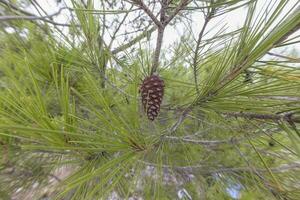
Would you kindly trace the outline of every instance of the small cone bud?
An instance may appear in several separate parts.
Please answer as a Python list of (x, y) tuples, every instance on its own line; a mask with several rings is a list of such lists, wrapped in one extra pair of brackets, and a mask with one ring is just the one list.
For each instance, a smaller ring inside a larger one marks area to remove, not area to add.
[(164, 93), (164, 81), (157, 76), (158, 75), (152, 75), (150, 76), (145, 78), (140, 88), (140, 92), (141, 94), (143, 107), (145, 112), (146, 112), (148, 119), (152, 121), (157, 117), (160, 110), (160, 105), (161, 105)]

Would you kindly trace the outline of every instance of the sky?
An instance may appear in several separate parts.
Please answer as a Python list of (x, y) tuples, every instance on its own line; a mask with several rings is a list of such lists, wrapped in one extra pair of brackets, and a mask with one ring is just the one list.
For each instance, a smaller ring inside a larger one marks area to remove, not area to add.
[[(247, 9), (244, 7), (242, 7), (215, 19), (210, 22), (206, 30), (213, 30), (218, 31), (220, 27), (226, 24), (226, 30), (227, 32), (235, 30), (243, 25), (247, 13)], [(185, 34), (186, 30), (185, 26), (182, 23), (174, 27), (168, 26), (165, 31), (163, 43), (163, 48), (168, 48), (168, 46), (175, 42), (179, 40), (181, 36)], [(204, 22), (204, 18), (202, 12), (196, 12), (192, 15), (193, 33), (195, 38), (196, 38)], [(55, 0), (35, 0), (49, 13), (55, 13), (62, 5), (58, 5)], [(69, 16), (68, 11), (64, 10), (61, 15), (55, 18), (55, 21), (59, 22), (63, 22), (68, 21)], [(288, 14), (290, 9), (298, 2), (300, 1), (296, 0), (288, 0), (288, 5), (282, 13), (282, 15)], [(258, 8), (262, 8), (267, 5), (276, 2), (276, 0), (258, 0)], [(116, 47), (124, 42), (124, 41), (120, 40), (115, 43)], [(209, 37), (213, 35), (215, 31), (211, 31), (205, 36)], [(64, 0), (67, 6), (71, 6), (70, 0)], [(154, 45), (156, 38), (153, 33), (152, 40), (152, 45)], [(37, 14), (37, 11), (32, 7), (28, 9)], [(300, 44), (294, 46), (299, 52), (300, 50)], [(300, 31), (293, 35), (300, 34)], [(95, 1), (96, 7), (98, 1)], [(107, 40), (109, 38), (107, 34)], [(218, 26), (219, 28), (214, 28)]]

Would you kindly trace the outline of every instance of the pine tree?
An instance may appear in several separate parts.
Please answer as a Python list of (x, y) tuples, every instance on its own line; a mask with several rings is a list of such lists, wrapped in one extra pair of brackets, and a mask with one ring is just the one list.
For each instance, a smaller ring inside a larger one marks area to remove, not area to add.
[[(37, 1), (0, 1), (0, 199), (178, 199), (284, 199), (300, 199), (300, 131), (300, 77), (299, 54), (300, 5), (299, 1), (277, 0), (264, 1), (256, 0), (165, 0), (95, 1), (89, 0), (53, 1), (57, 6), (57, 10), (51, 14)], [(242, 26), (238, 28), (222, 25), (210, 26), (239, 8), (247, 12)], [(163, 45), (167, 29), (178, 26), (185, 31), (180, 39), (166, 49)], [(196, 16), (202, 22), (200, 28), (192, 19)]]

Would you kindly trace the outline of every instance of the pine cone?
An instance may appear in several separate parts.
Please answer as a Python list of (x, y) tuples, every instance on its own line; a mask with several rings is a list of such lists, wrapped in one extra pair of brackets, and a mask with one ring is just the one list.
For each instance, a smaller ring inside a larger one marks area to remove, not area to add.
[(140, 88), (141, 98), (142, 96), (142, 102), (144, 109), (144, 110), (147, 114), (148, 119), (152, 121), (157, 117), (160, 110), (160, 105), (161, 105), (164, 92), (164, 81), (161, 79), (156, 75), (151, 75), (150, 77), (146, 77), (143, 82)]

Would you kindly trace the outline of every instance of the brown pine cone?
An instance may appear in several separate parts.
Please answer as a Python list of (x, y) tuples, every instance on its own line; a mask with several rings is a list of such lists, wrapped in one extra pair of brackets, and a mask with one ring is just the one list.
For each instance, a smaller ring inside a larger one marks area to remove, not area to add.
[(148, 119), (152, 121), (157, 117), (160, 110), (160, 107), (164, 93), (164, 81), (161, 79), (156, 75), (152, 75), (150, 76), (145, 78), (140, 88), (141, 98), (142, 96), (142, 102), (144, 109), (144, 110), (147, 114)]

